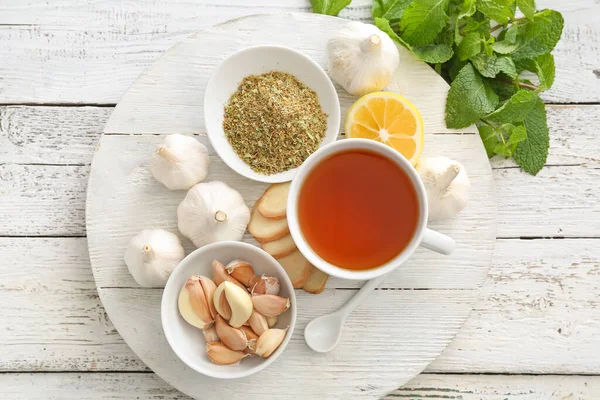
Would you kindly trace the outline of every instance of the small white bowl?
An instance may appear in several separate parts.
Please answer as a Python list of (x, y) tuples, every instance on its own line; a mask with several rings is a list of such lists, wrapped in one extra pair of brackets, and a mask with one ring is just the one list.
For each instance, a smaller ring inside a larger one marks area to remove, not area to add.
[[(175, 353), (185, 364), (201, 374), (215, 378), (228, 379), (239, 378), (251, 375), (265, 368), (276, 360), (284, 350), (293, 334), (296, 318), (296, 299), (292, 284), (287, 274), (276, 260), (262, 249), (246, 243), (234, 241), (224, 241), (207, 245), (192, 252), (178, 265), (171, 275), (164, 289), (161, 306), (161, 317), (163, 329), (168, 342)], [(218, 365), (211, 362), (205, 352), (206, 342), (200, 330), (186, 322), (180, 314), (178, 308), (178, 297), (181, 289), (189, 277), (193, 275), (203, 275), (212, 279), (212, 262), (215, 258), (225, 265), (237, 258), (247, 261), (253, 265), (257, 275), (265, 274), (279, 279), (281, 296), (290, 298), (291, 306), (287, 311), (280, 315), (276, 327), (281, 329), (290, 326), (284, 339), (279, 347), (267, 360), (256, 356), (246, 358), (236, 365)]]
[(321, 147), (334, 141), (338, 138), (340, 123), (340, 105), (337, 93), (331, 81), (325, 72), (314, 60), (302, 53), (287, 47), (281, 46), (264, 45), (249, 47), (235, 53), (224, 60), (216, 67), (209, 80), (206, 88), (204, 100), (204, 114), (205, 124), (210, 142), (221, 159), (232, 169), (241, 175), (253, 180), (262, 182), (273, 183), (290, 181), (298, 168), (271, 175), (265, 175), (255, 172), (237, 155), (228, 141), (223, 130), (224, 108), (232, 94), (236, 91), (239, 84), (246, 76), (266, 73), (272, 71), (279, 71), (292, 74), (317, 93), (320, 105), (328, 116), (326, 133), (321, 142)]

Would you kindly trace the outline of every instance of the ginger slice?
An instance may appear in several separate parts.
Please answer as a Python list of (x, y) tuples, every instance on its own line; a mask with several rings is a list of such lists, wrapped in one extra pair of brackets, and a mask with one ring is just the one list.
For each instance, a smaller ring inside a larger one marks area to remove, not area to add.
[(267, 218), (274, 219), (281, 219), (286, 217), (286, 205), (291, 182), (272, 184), (264, 193), (258, 203), (257, 207), (261, 214)]
[(294, 252), (297, 248), (290, 234), (286, 236), (277, 240), (261, 244), (262, 248), (268, 253), (277, 259), (284, 257)]
[(297, 249), (296, 251), (282, 258), (277, 259), (288, 275), (294, 288), (302, 288), (309, 276), (311, 269), (311, 265)]
[(309, 293), (316, 294), (321, 293), (324, 289), (327, 281), (329, 277), (329, 275), (321, 271), (317, 267), (311, 266), (310, 274), (303, 286), (304, 290)]
[(258, 211), (257, 207), (255, 207), (252, 213), (250, 221), (248, 225), (248, 230), (254, 237), (257, 241), (262, 243), (274, 241), (283, 237), (289, 233), (289, 229), (287, 219), (269, 219), (265, 217)]

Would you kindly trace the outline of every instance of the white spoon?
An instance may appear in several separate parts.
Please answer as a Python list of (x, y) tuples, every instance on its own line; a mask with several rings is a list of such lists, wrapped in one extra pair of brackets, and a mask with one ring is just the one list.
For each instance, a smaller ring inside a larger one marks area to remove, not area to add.
[(360, 290), (343, 306), (335, 312), (321, 316), (311, 321), (305, 328), (305, 340), (308, 346), (313, 350), (317, 352), (328, 352), (334, 349), (339, 342), (342, 332), (343, 326), (347, 317), (357, 306), (361, 304), (364, 300), (374, 289), (378, 287), (385, 277), (385, 275), (366, 282)]

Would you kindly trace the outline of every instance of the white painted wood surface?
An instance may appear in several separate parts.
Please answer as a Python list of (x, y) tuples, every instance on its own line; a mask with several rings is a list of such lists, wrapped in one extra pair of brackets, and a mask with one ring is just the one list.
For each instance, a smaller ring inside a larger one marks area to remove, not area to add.
[[(89, 2), (66, 0), (59, 2), (7, 0), (0, 2), (0, 104), (17, 104), (0, 108), (0, 241), (1, 300), (0, 323), (0, 399), (49, 399), (149, 398), (188, 399), (150, 373), (64, 373), (68, 371), (146, 371), (145, 367), (118, 335), (96, 296), (84, 238), (32, 236), (84, 236), (85, 185), (94, 148), (112, 108), (100, 107), (39, 107), (19, 104), (63, 103), (75, 105), (116, 103), (135, 78), (170, 46), (203, 27), (232, 18), (260, 12), (310, 10), (307, 0), (196, 1), (162, 0), (131, 2), (108, 0)], [(600, 374), (600, 310), (597, 294), (600, 285), (598, 239), (598, 211), (592, 203), (563, 218), (562, 213), (583, 198), (597, 197), (600, 184), (597, 174), (600, 140), (596, 130), (600, 119), (599, 105), (548, 106), (552, 146), (542, 180), (523, 174), (509, 161), (493, 159), (495, 186), (511, 206), (498, 208), (498, 236), (514, 239), (498, 239), (493, 263), (474, 312), (447, 350), (421, 375), (405, 387), (422, 389), (394, 392), (404, 398), (444, 398), (498, 400), (580, 399), (597, 400), (600, 394), (596, 376), (573, 376), (455, 375), (464, 374)], [(594, 73), (599, 67), (598, 3), (592, 0), (537, 0), (538, 8), (557, 8), (567, 20), (563, 37), (556, 50), (557, 82), (544, 99), (561, 103), (598, 103), (599, 82)], [(370, 0), (355, 0), (342, 17), (368, 20)], [(574, 176), (578, 182), (565, 191), (561, 187)], [(31, 374), (20, 374), (16, 371), (37, 371)], [(430, 375), (437, 371), (453, 375)]]
[[(169, 191), (153, 179), (148, 169), (148, 156), (163, 141), (163, 132), (192, 134), (202, 132), (204, 124), (201, 111), (206, 83), (215, 66), (227, 56), (248, 46), (262, 44), (286, 45), (302, 51), (324, 66), (327, 39), (348, 22), (341, 19), (319, 15), (286, 13), (245, 17), (201, 31), (170, 49), (137, 79), (116, 107), (107, 124), (94, 156), (88, 188), (86, 222), (91, 263), (100, 297), (114, 325), (134, 351), (155, 373), (181, 391), (195, 398), (213, 398), (274, 399), (323, 396), (330, 398), (377, 398), (412, 379), (440, 354), (461, 327), (477, 298), (477, 290), (486, 275), (495, 242), (496, 208), (491, 168), (475, 127), (458, 132), (448, 131), (443, 120), (448, 85), (431, 68), (402, 48), (399, 72), (387, 88), (404, 94), (419, 108), (425, 122), (426, 141), (424, 155), (448, 153), (465, 165), (472, 181), (471, 204), (459, 217), (432, 226), (456, 239), (458, 249), (443, 262), (441, 256), (430, 256), (425, 250), (414, 256), (411, 263), (388, 277), (381, 287), (402, 286), (406, 280), (407, 287), (427, 290), (392, 291), (378, 290), (348, 318), (341, 344), (330, 354), (315, 354), (304, 344), (303, 329), (310, 320), (339, 308), (354, 292), (331, 287), (345, 283), (335, 280), (318, 296), (298, 292), (297, 301), (298, 313), (297, 328), (283, 356), (270, 368), (226, 386), (218, 380), (202, 376), (186, 366), (174, 355), (162, 333), (160, 318), (161, 289), (140, 289), (127, 274), (122, 255), (131, 236), (147, 227), (160, 227), (176, 232), (176, 209), (186, 192)], [(267, 186), (238, 176), (213, 154), (207, 180), (222, 180), (240, 192), (251, 207)], [(265, 392), (255, 381), (285, 387), (285, 393)], [(343, 112), (356, 100), (342, 90), (338, 90)], [(211, 151), (206, 135), (197, 136)]]

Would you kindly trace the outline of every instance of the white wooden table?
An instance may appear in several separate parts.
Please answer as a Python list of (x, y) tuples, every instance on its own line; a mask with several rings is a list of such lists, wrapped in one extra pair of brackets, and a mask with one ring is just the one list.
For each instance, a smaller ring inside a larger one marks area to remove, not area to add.
[[(186, 398), (153, 375), (120, 338), (106, 316), (96, 293), (88, 258), (84, 217), (86, 184), (95, 144), (113, 107), (134, 79), (166, 49), (200, 28), (243, 15), (272, 11), (310, 11), (308, 0), (229, 0), (218, 2), (214, 0), (90, 1), (4, 0), (0, 2), (0, 266), (0, 399), (182, 399)], [(551, 147), (547, 165), (536, 178), (523, 173), (510, 161), (492, 160), (498, 199), (498, 231), (494, 262), (476, 308), (451, 346), (420, 376), (390, 397), (465, 399), (469, 400), (600, 399), (600, 133), (600, 4), (594, 0), (538, 0), (538, 8), (556, 8), (566, 17), (564, 35), (556, 50), (557, 78), (554, 88), (545, 95), (551, 132)], [(371, 0), (356, 0), (340, 16), (352, 19), (369, 20)]]

